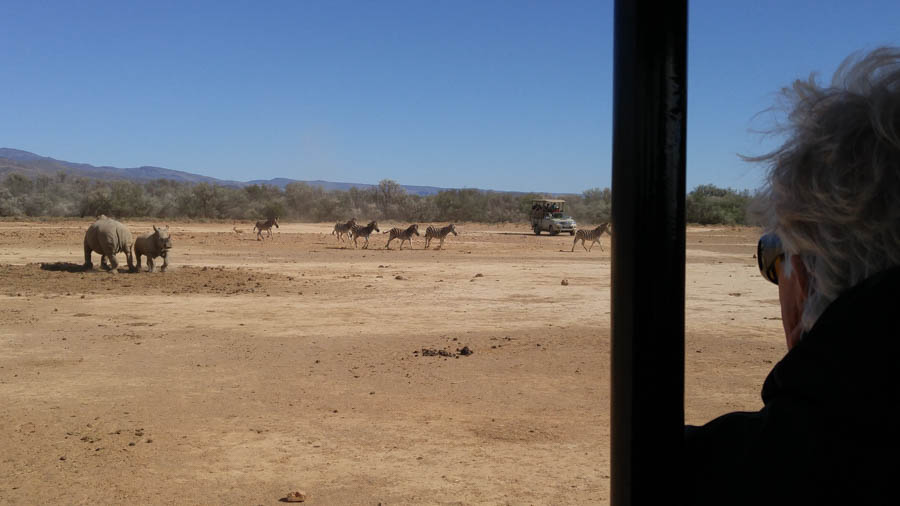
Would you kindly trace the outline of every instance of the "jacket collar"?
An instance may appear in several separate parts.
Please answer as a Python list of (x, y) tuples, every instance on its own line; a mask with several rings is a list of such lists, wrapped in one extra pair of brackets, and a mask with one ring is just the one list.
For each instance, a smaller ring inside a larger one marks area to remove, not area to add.
[(893, 267), (873, 276), (845, 292), (829, 305), (812, 328), (801, 340), (772, 370), (763, 385), (762, 396), (766, 404), (780, 395), (793, 395), (815, 403), (828, 403), (837, 402), (855, 404), (866, 402), (870, 396), (887, 388), (896, 391), (896, 371), (900, 365), (898, 350), (900, 338), (900, 267)]

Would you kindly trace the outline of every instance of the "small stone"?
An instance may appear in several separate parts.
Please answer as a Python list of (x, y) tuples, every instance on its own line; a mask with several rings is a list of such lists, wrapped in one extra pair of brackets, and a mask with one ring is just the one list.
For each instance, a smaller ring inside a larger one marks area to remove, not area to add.
[(561, 284), (563, 286), (568, 286), (569, 284), (568, 280), (566, 279), (562, 279)]
[(59, 459), (60, 461), (64, 461), (66, 460), (66, 456), (60, 456)]
[(474, 277), (478, 278), (480, 277), (484, 277), (482, 273), (476, 273)]
[(303, 491), (294, 491), (287, 494), (284, 499), (285, 502), (304, 502), (307, 498), (307, 494)]

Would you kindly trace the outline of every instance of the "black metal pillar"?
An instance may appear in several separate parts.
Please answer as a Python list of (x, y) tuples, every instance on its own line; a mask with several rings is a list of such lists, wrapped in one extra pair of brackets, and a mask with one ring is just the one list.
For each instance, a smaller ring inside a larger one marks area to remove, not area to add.
[(685, 175), (687, 23), (687, 0), (617, 0), (615, 6), (614, 93), (612, 201), (613, 238), (612, 245), (612, 379), (611, 504), (617, 506), (658, 503), (659, 493), (670, 494), (665, 503), (680, 503), (682, 484), (684, 369)]

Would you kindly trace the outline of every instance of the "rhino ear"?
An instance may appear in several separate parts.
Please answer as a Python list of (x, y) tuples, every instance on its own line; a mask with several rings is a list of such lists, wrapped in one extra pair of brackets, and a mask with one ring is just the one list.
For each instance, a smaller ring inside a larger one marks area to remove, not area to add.
[(158, 232), (158, 230), (156, 226), (157, 225), (153, 225), (153, 228), (154, 232)]
[(169, 226), (167, 225), (166, 224), (165, 229), (168, 231), (169, 230)]

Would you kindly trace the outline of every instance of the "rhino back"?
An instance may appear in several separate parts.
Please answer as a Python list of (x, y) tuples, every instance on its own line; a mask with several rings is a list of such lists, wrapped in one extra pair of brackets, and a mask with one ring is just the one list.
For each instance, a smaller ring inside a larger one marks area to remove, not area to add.
[(96, 251), (106, 254), (114, 254), (120, 252), (126, 252), (131, 249), (133, 242), (132, 235), (126, 226), (116, 220), (108, 219), (100, 219), (90, 226), (85, 237), (85, 243)]

